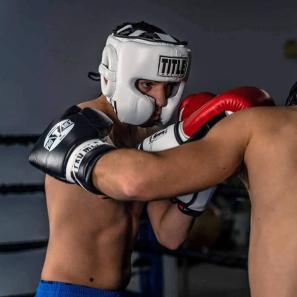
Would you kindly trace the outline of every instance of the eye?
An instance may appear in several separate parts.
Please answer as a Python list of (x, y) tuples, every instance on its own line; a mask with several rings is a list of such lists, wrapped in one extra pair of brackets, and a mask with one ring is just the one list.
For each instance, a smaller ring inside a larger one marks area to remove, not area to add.
[(153, 81), (143, 80), (138, 80), (136, 84), (137, 89), (143, 93), (145, 93), (149, 92), (152, 88), (154, 84), (154, 82)]
[(177, 88), (179, 84), (177, 83), (168, 83), (167, 86), (166, 90), (166, 94), (167, 98), (174, 96), (176, 94)]
[(141, 83), (141, 86), (144, 88), (148, 89), (152, 87), (153, 86), (153, 82), (149, 82), (145, 81)]

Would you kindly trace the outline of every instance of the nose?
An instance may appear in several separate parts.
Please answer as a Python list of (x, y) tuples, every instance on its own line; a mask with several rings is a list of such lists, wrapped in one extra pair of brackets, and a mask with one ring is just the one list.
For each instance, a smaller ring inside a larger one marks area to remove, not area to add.
[(160, 84), (156, 86), (155, 87), (152, 96), (155, 100), (156, 107), (157, 106), (161, 108), (167, 105), (167, 99), (168, 101), (166, 94), (166, 85), (164, 84)]

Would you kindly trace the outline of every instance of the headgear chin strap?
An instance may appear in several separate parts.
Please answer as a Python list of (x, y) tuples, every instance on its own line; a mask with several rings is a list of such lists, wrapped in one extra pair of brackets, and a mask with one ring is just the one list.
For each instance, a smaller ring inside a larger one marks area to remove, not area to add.
[(167, 105), (162, 108), (161, 117), (162, 124), (167, 123), (170, 119), (181, 98), (189, 71), (190, 63), (190, 51), (184, 44), (179, 42), (169, 35), (161, 34), (164, 39), (160, 41), (153, 41), (137, 38), (135, 31), (132, 37), (120, 37), (113, 33), (108, 38), (102, 56), (102, 60), (99, 66), (99, 71), (101, 75), (101, 86), (102, 92), (107, 98), (112, 105), (120, 121), (126, 123), (137, 125), (144, 124), (152, 115), (155, 109), (155, 99), (142, 93), (137, 89), (136, 84), (137, 80), (141, 79), (162, 82), (176, 82), (177, 86), (168, 99)]

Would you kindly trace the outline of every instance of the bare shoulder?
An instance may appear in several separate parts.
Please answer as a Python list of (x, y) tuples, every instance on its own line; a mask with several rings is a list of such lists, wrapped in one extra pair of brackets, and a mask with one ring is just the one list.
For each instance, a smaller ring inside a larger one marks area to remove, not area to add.
[[(45, 182), (45, 188), (46, 196), (51, 198), (52, 200), (52, 197), (73, 197), (80, 196), (84, 197), (88, 196), (93, 198), (95, 197), (99, 197), (99, 196), (86, 191), (82, 188), (74, 184), (66, 183), (58, 180), (48, 175), (46, 175)], [(100, 196), (100, 198), (105, 198), (105, 196)]]
[(47, 175), (45, 177), (45, 190), (47, 191), (49, 188), (54, 187), (59, 183), (61, 183), (56, 179), (51, 176)]
[(247, 148), (245, 152), (245, 161), (258, 159), (258, 163), (270, 156), (270, 160), (275, 159), (277, 155), (283, 155), (289, 151), (293, 152), (297, 144), (297, 108), (287, 107), (257, 107), (245, 111), (242, 115), (237, 115), (248, 123), (249, 127), (249, 139)]
[(71, 192), (75, 191), (80, 188), (76, 186), (71, 184), (62, 182), (48, 175), (46, 175), (45, 180), (45, 191), (47, 195), (56, 195), (60, 193), (64, 194), (70, 191)]
[(208, 133), (200, 143), (205, 145), (207, 152), (210, 148), (214, 148), (219, 159), (224, 158), (228, 155), (234, 158), (237, 156), (238, 160), (242, 157), (243, 159), (252, 152), (252, 156), (256, 151), (265, 153), (268, 146), (271, 148), (275, 147), (271, 143), (277, 142), (283, 138), (288, 138), (290, 134), (295, 133), (295, 127), (297, 127), (297, 107), (296, 111), (285, 107), (257, 107), (253, 108), (247, 109), (235, 113), (218, 122)]
[(251, 133), (253, 129), (255, 115), (253, 109), (247, 109), (232, 114), (220, 121), (213, 127), (209, 131), (204, 140), (211, 141), (215, 141), (215, 143), (230, 144), (235, 143), (239, 144), (240, 143), (245, 146), (249, 141), (251, 137)]
[(80, 102), (78, 105), (79, 107), (84, 108), (93, 108), (98, 110), (102, 110), (102, 112), (105, 108), (107, 101), (105, 97), (105, 96), (102, 95), (98, 97), (87, 101)]
[(297, 122), (297, 108), (287, 107), (256, 107), (237, 112), (223, 120), (218, 123), (209, 133), (210, 135), (215, 134), (220, 134), (224, 133), (224, 137), (228, 137), (229, 134), (233, 138), (239, 137), (240, 138), (245, 138), (249, 140), (253, 137), (259, 135), (266, 134), (270, 136), (277, 133), (287, 131), (293, 128), (295, 130)]
[(279, 137), (283, 135), (287, 137), (291, 133), (296, 132), (297, 122), (297, 108), (287, 107), (256, 107), (245, 111), (241, 117), (244, 121), (245, 119), (250, 127), (250, 129), (253, 137), (260, 136), (275, 137)]
[(119, 123), (118, 119), (111, 105), (107, 100), (107, 98), (103, 95), (100, 96), (92, 100), (82, 102), (77, 105), (81, 108), (90, 108), (95, 109), (104, 113), (111, 119), (112, 119), (114, 123)]

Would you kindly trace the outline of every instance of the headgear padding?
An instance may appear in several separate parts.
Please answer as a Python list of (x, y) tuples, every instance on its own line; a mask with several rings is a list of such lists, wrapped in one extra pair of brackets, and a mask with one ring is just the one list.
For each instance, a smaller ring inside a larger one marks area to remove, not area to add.
[(161, 117), (161, 122), (164, 124), (168, 122), (180, 101), (188, 75), (190, 64), (190, 50), (186, 47), (184, 43), (178, 43), (176, 39), (166, 34), (157, 33), (161, 41), (152, 41), (143, 39), (138, 37), (142, 30), (137, 30), (128, 37), (120, 37), (113, 33), (108, 38), (102, 56), (102, 60), (99, 66), (99, 71), (101, 75), (101, 86), (102, 92), (107, 98), (112, 105), (120, 121), (126, 123), (136, 125), (140, 125), (146, 122), (152, 115), (155, 109), (155, 99), (140, 92), (136, 86), (137, 80), (141, 79), (160, 82), (176, 82), (177, 86), (168, 99), (167, 105), (162, 108)]

